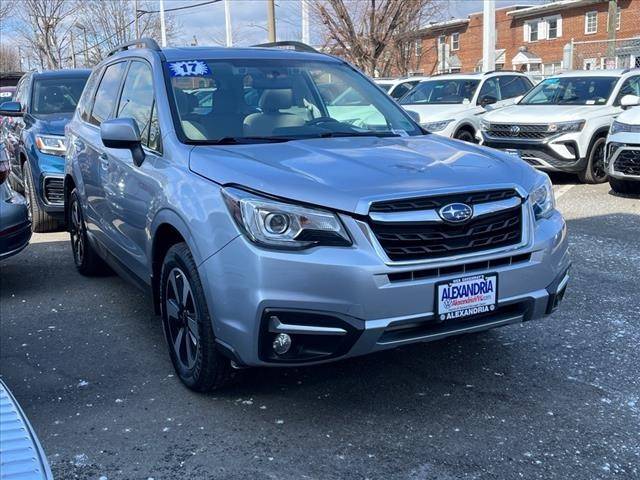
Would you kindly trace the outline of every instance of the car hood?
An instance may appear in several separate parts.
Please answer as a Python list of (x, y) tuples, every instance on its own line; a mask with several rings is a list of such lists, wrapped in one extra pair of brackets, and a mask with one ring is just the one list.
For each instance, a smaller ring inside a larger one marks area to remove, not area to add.
[(40, 133), (54, 135), (65, 135), (65, 126), (71, 119), (74, 113), (55, 113), (53, 114), (42, 114), (34, 115), (36, 122), (36, 128)]
[(359, 214), (367, 214), (370, 202), (378, 199), (430, 194), (455, 189), (481, 189), (499, 186), (520, 186), (528, 191), (538, 175), (525, 162), (498, 151), (432, 135), (416, 137), (400, 137), (384, 138), (368, 137), (296, 140), (284, 143), (219, 146), (196, 146), (191, 150), (190, 167), (192, 171), (222, 185), (236, 185), (283, 198)]
[(609, 106), (543, 105), (511, 105), (499, 110), (487, 113), (483, 119), (490, 122), (507, 123), (534, 124), (567, 121), (589, 119), (613, 114), (615, 109)]
[(640, 125), (640, 105), (629, 109), (620, 114), (617, 118), (618, 121), (626, 124), (635, 125)]
[(420, 115), (420, 123), (426, 123), (444, 120), (453, 119), (458, 115), (468, 112), (473, 107), (470, 105), (456, 104), (430, 105), (409, 104), (401, 106), (408, 111), (414, 111)]

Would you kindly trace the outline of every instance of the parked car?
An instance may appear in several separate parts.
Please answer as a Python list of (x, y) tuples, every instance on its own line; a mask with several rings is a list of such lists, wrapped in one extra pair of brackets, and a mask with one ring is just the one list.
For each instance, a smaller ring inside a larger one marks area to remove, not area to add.
[(0, 116), (12, 117), (9, 122), (5, 122), (3, 129), (12, 164), (11, 175), (11, 182), (14, 189), (24, 194), (27, 199), (32, 219), (32, 227), (34, 232), (45, 232), (60, 229), (64, 217), (63, 186), (64, 156), (66, 149), (64, 141), (64, 127), (72, 116), (89, 74), (91, 70), (59, 70), (57, 71), (31, 72), (24, 75), (18, 83), (14, 100), (0, 104)]
[(420, 82), (429, 78), (430, 77), (416, 76), (408, 77), (395, 79), (381, 78), (375, 78), (374, 82), (389, 94), (388, 95), (397, 100), (404, 96), (416, 86)]
[[(73, 259), (80, 274), (93, 275), (106, 264), (150, 293), (162, 319), (171, 359), (181, 381), (194, 390), (207, 390), (224, 385), (233, 366), (288, 366), (319, 363), (539, 318), (553, 312), (562, 298), (570, 276), (565, 223), (555, 204), (550, 179), (521, 161), (499, 151), (426, 134), (400, 106), (348, 63), (329, 55), (280, 49), (159, 48), (153, 40), (138, 40), (115, 50), (95, 68), (67, 131), (65, 193)], [(378, 113), (379, 123), (354, 125), (335, 118), (316, 87), (328, 82), (354, 89)], [(204, 116), (193, 112), (199, 106), (185, 91), (194, 84), (216, 86), (212, 112)], [(243, 85), (250, 81), (262, 86), (258, 111), (246, 114)]]
[(532, 87), (532, 83), (526, 75), (517, 72), (500, 71), (495, 72), (468, 74), (450, 74), (433, 77), (422, 82), (400, 99), (399, 103), (407, 110), (418, 114), (420, 124), (429, 131), (445, 136), (469, 142), (475, 142), (480, 129), (481, 118), (487, 112), (512, 104)]
[(0, 140), (0, 260), (3, 260), (22, 251), (28, 244), (31, 237), (31, 223), (27, 204), (23, 196), (13, 190), (8, 181), (9, 173), (11, 167), (4, 143)]
[(640, 69), (627, 70), (592, 70), (564, 73), (543, 80), (515, 105), (487, 114), (483, 120), (483, 143), (488, 146), (501, 149), (520, 157), (537, 168), (548, 171), (561, 171), (577, 174), (583, 183), (602, 183), (608, 179), (604, 163), (606, 138), (611, 124), (616, 116), (622, 112), (621, 98), (629, 94), (640, 95)]
[(53, 478), (45, 453), (32, 427), (20, 406), (4, 382), (0, 379), (0, 451), (2, 455), (1, 459), (0, 480), (26, 479), (31, 480), (52, 480)]
[(611, 187), (616, 192), (628, 194), (640, 194), (640, 105), (640, 96), (632, 95), (626, 95), (621, 100), (621, 106), (626, 107), (634, 106), (617, 117), (611, 126), (606, 145), (607, 159), (607, 170)]

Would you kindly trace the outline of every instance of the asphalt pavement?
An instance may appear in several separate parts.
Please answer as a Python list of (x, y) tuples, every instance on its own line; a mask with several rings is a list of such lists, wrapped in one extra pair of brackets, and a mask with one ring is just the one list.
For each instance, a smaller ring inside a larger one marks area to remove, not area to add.
[(39, 435), (57, 479), (283, 479), (396, 479), (419, 480), (486, 479), (640, 479), (640, 199), (613, 195), (607, 186), (573, 185), (573, 179), (557, 178), (558, 204), (568, 221), (573, 261), (572, 278), (561, 310), (546, 320), (391, 351), (316, 368), (244, 370), (228, 390), (206, 396), (188, 391), (174, 375), (159, 322), (147, 297), (116, 276), (86, 279), (74, 269), (66, 233), (35, 235), (28, 249), (0, 265), (0, 375), (13, 391)]

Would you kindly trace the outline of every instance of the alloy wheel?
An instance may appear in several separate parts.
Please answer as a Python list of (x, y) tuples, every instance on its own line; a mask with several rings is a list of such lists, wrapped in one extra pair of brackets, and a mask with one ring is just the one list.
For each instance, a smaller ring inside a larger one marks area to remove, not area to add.
[(598, 182), (602, 182), (606, 180), (607, 174), (605, 167), (605, 157), (604, 153), (605, 149), (605, 142), (601, 141), (596, 147), (593, 154), (592, 165), (593, 178)]
[(172, 269), (168, 276), (165, 288), (165, 309), (167, 317), (169, 339), (177, 360), (184, 369), (191, 370), (196, 363), (199, 345), (198, 320), (198, 314), (195, 304), (192, 289), (187, 277), (181, 269), (176, 267)]
[(72, 203), (71, 212), (71, 219), (70, 234), (73, 254), (76, 265), (82, 265), (84, 258), (85, 245), (84, 244), (84, 229), (78, 200), (74, 200)]

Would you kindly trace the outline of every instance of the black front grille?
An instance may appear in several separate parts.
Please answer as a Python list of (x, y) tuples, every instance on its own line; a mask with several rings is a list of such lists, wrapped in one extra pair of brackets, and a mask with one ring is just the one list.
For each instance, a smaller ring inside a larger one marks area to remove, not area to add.
[[(487, 133), (490, 137), (497, 138), (535, 139), (543, 139), (552, 134), (548, 132), (548, 126), (545, 124), (492, 124)], [(517, 127), (517, 131), (513, 129)]]
[(44, 197), (47, 203), (51, 204), (62, 205), (64, 202), (64, 196), (63, 179), (55, 177), (46, 177), (44, 180)]
[(614, 166), (614, 170), (623, 174), (627, 175), (631, 175), (640, 176), (640, 150), (622, 150), (619, 154), (615, 161)]
[(370, 212), (393, 212), (412, 211), (432, 209), (438, 209), (450, 203), (465, 203), (471, 205), (502, 200), (519, 196), (514, 189), (503, 189), (480, 192), (469, 192), (436, 196), (387, 201), (375, 203), (370, 207)]
[(482, 216), (471, 220), (461, 225), (445, 223), (402, 224), (388, 223), (377, 223), (370, 220), (370, 225), (376, 237), (389, 258), (394, 261), (406, 261), (439, 258), (471, 253), (519, 244), (522, 236), (522, 210), (519, 206), (513, 208)]

